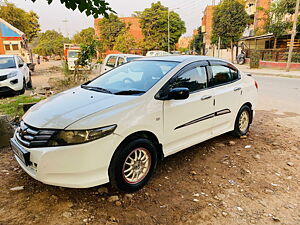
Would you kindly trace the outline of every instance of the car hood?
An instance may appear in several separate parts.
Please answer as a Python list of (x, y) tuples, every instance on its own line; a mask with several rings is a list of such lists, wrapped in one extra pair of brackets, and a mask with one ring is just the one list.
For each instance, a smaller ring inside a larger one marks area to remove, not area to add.
[(23, 121), (29, 125), (37, 128), (54, 129), (64, 129), (73, 123), (83, 118), (95, 113), (109, 108), (129, 101), (137, 97), (138, 96), (123, 96), (104, 93), (88, 90), (78, 87), (64, 92), (60, 93), (38, 103), (32, 107), (30, 109), (23, 117)]
[(15, 72), (18, 70), (16, 68), (13, 68), (9, 69), (0, 69), (0, 76), (9, 74), (10, 73)]

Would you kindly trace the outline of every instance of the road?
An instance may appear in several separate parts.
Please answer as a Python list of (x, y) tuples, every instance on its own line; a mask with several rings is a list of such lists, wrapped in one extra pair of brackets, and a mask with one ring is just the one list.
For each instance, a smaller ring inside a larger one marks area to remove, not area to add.
[(288, 78), (277, 77), (267, 76), (254, 76), (255, 80), (259, 83), (259, 93), (258, 110), (276, 110), (281, 113), (286, 112), (291, 112), (300, 114), (300, 79)]
[(282, 125), (291, 128), (295, 131), (295, 135), (300, 133), (300, 79), (288, 78), (277, 77), (267, 76), (253, 76), (259, 84), (259, 94), (258, 105), (257, 110), (273, 111), (274, 113), (283, 116), (273, 119), (278, 125)]

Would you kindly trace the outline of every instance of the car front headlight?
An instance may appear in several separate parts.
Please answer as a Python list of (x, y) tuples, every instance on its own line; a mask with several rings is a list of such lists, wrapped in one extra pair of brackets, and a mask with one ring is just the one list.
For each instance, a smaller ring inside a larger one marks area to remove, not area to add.
[(104, 127), (88, 130), (78, 130), (70, 131), (66, 130), (62, 131), (58, 131), (56, 135), (49, 141), (49, 146), (62, 146), (66, 145), (79, 144), (89, 142), (98, 139), (102, 138), (111, 134), (116, 130), (117, 125), (112, 125)]
[(7, 75), (7, 79), (14, 77), (18, 75), (18, 74), (17, 70), (16, 72), (12, 72), (8, 74)]

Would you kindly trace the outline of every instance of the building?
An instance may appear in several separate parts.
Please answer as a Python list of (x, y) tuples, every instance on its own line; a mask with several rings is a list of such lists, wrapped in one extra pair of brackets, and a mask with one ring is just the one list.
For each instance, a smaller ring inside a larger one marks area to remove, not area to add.
[(213, 18), (214, 6), (207, 6), (204, 11), (203, 13), (201, 29), (202, 29), (202, 33), (204, 33), (203, 40), (204, 45), (205, 43), (205, 49), (207, 50), (211, 49), (211, 41), (213, 25)]
[(185, 49), (189, 49), (190, 43), (192, 41), (193, 37), (180, 37), (178, 41), (178, 42), (177, 48), (179, 49), (181, 48)]
[(6, 21), (0, 18), (0, 54), (18, 55), (23, 58), (24, 62), (31, 62), (32, 58), (31, 53), (27, 45), (27, 40), (24, 33), (10, 24), (6, 22)]
[[(129, 33), (134, 37), (136, 42), (142, 41), (144, 37), (142, 33), (142, 28), (141, 30), (140, 25), (139, 18), (135, 17), (120, 17), (119, 19), (124, 22), (128, 27), (129, 25)], [(99, 37), (101, 33), (101, 32), (98, 25), (102, 18), (98, 18), (94, 20), (94, 24), (95, 32), (96, 37)]]

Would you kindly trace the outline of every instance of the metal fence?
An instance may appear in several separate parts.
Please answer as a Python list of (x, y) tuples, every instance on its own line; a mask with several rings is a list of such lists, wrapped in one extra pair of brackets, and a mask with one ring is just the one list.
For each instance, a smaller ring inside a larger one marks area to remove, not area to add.
[[(260, 60), (265, 61), (282, 62), (286, 62), (288, 58), (288, 49), (271, 49), (257, 50), (253, 50), (251, 49), (246, 52), (247, 57), (250, 57), (252, 51), (258, 51), (260, 54)], [(292, 62), (296, 63), (300, 63), (300, 49), (298, 48), (296, 49), (294, 49), (292, 57)]]

